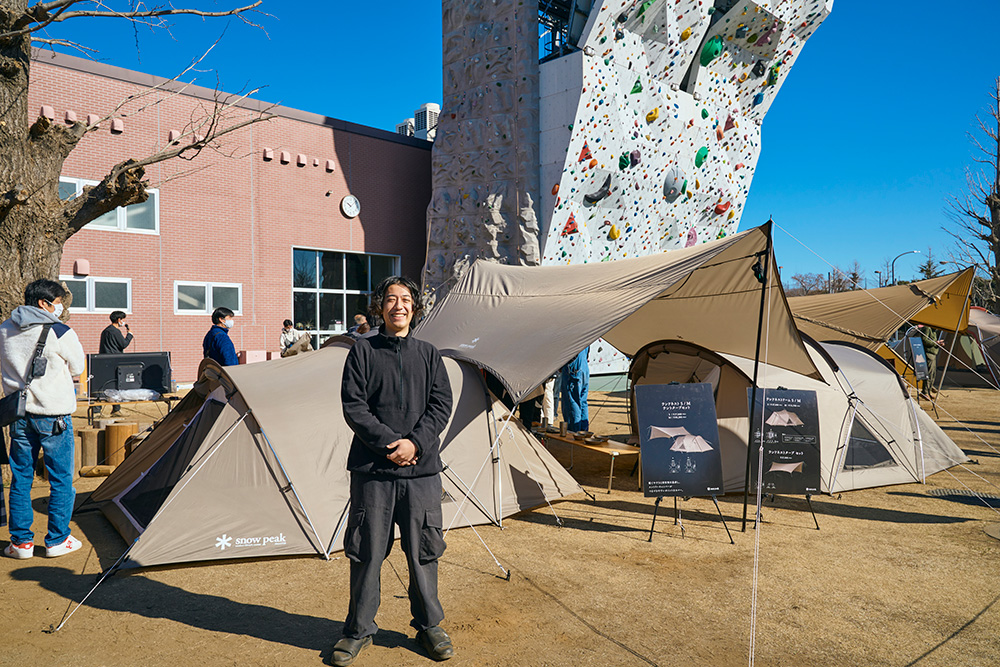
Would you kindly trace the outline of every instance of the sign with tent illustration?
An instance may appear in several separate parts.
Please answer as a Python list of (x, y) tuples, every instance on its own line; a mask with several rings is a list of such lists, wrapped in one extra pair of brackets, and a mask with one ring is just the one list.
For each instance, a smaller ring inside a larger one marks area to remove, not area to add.
[(722, 471), (715, 408), (710, 384), (647, 385), (636, 388), (636, 401), (639, 424), (643, 489), (645, 497), (682, 496), (716, 496), (722, 494)]
[[(748, 400), (753, 400), (756, 393), (757, 407), (752, 412), (763, 420), (751, 427), (751, 480), (761, 479), (761, 492), (775, 494), (808, 495), (818, 493), (820, 485), (820, 429), (817, 397), (814, 391), (779, 388), (754, 392), (748, 388)], [(759, 448), (764, 448), (759, 457), (754, 454)], [(763, 463), (758, 473), (758, 461)]]

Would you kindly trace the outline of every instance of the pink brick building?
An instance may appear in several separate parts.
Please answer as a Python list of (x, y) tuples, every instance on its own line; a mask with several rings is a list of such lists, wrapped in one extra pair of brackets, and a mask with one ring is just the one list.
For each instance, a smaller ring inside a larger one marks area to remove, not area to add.
[[(282, 320), (289, 318), (319, 341), (348, 327), (375, 281), (397, 271), (418, 278), (426, 254), (425, 213), (430, 197), (430, 143), (302, 111), (277, 106), (268, 111), (274, 117), (222, 137), (220, 151), (205, 151), (193, 161), (175, 160), (152, 165), (146, 170), (151, 189), (150, 201), (110, 213), (72, 237), (65, 246), (60, 275), (75, 293), (70, 322), (89, 353), (97, 352), (99, 337), (112, 310), (125, 310), (136, 338), (129, 351), (171, 351), (174, 380), (193, 381), (202, 356), (201, 344), (215, 306), (224, 305), (238, 312), (232, 337), (237, 350), (278, 350)], [(114, 164), (128, 158), (142, 158), (162, 148), (214, 103), (215, 91), (190, 85), (180, 90), (150, 90), (164, 79), (69, 56), (38, 52), (32, 66), (29, 109), (63, 122), (105, 116), (130, 96), (147, 93), (123, 105), (116, 127), (109, 120), (84, 138), (65, 163), (60, 184), (64, 197), (74, 196), (86, 182), (100, 180)], [(360, 202), (360, 214), (349, 218), (343, 200), (351, 194)], [(247, 109), (264, 109), (266, 104), (246, 102)]]

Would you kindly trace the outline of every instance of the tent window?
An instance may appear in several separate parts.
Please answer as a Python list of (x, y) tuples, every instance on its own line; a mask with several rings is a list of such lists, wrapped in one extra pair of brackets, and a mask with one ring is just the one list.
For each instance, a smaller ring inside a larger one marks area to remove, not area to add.
[(895, 465), (895, 461), (890, 453), (886, 448), (859, 419), (855, 418), (852, 426), (843, 467), (847, 470), (860, 470), (879, 467), (886, 467)]

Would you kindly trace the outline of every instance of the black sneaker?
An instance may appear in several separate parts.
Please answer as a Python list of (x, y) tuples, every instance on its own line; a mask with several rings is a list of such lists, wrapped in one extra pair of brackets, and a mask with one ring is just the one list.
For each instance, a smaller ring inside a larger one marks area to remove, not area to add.
[(417, 632), (417, 639), (433, 659), (439, 661), (447, 660), (454, 656), (454, 650), (451, 639), (441, 627), (436, 626)]
[(331, 662), (335, 667), (346, 667), (354, 662), (364, 649), (372, 645), (373, 641), (371, 635), (360, 639), (342, 637), (334, 646)]

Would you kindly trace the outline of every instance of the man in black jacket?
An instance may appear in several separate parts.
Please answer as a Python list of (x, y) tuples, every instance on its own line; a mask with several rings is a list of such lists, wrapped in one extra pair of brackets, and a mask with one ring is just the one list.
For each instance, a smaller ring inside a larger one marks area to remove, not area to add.
[(452, 641), (439, 625), (444, 616), (437, 594), (437, 564), (445, 548), (442, 529), (440, 435), (451, 417), (452, 392), (439, 352), (430, 344), (409, 336), (411, 322), (422, 310), (420, 290), (410, 279), (397, 276), (384, 279), (372, 295), (370, 313), (384, 322), (377, 335), (358, 340), (347, 355), (342, 382), (343, 415), (355, 433), (346, 465), (351, 473), (351, 508), (344, 540), (345, 555), (351, 560), (349, 609), (342, 638), (334, 645), (333, 665), (344, 666), (353, 663), (378, 629), (374, 619), (380, 603), (380, 570), (392, 547), (394, 524), (399, 525), (401, 546), (407, 558), (410, 582), (408, 590), (416, 635), (432, 658), (443, 661), (453, 656)]
[(111, 324), (104, 329), (101, 334), (99, 350), (99, 354), (123, 353), (132, 341), (134, 337), (130, 331), (126, 320), (127, 314), (119, 309), (110, 314), (110, 318)]

